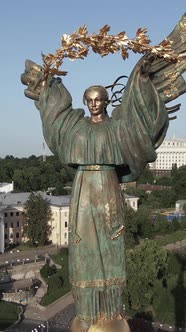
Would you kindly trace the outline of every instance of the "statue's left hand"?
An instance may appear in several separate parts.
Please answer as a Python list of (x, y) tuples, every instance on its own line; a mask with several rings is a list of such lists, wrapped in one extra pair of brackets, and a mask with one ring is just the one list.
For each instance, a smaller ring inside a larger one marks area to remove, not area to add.
[(41, 88), (42, 84), (46, 79), (43, 74), (43, 68), (39, 65), (35, 63), (30, 60), (26, 60), (25, 63), (25, 71), (21, 76), (21, 82), (25, 85), (27, 85), (27, 90), (26, 88), (24, 92), (26, 97), (27, 97), (34, 100), (38, 100), (39, 98)]

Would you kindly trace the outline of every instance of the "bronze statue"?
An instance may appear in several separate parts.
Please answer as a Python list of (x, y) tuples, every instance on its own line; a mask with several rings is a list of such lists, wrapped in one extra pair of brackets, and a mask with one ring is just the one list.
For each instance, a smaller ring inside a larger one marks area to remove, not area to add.
[(123, 202), (120, 190), (119, 182), (134, 181), (139, 177), (147, 163), (154, 161), (156, 157), (156, 149), (163, 141), (169, 124), (168, 111), (174, 111), (178, 109), (179, 105), (169, 109), (164, 105), (186, 91), (186, 84), (181, 74), (186, 70), (186, 64), (184, 60), (186, 52), (186, 15), (184, 15), (168, 38), (172, 43), (172, 48), (180, 58), (172, 62), (148, 53), (142, 57), (133, 70), (128, 80), (120, 105), (115, 107), (110, 118), (106, 110), (109, 103), (109, 96), (105, 87), (96, 85), (89, 88), (84, 93), (83, 100), (90, 112), (90, 118), (85, 118), (83, 109), (73, 109), (71, 96), (60, 79), (52, 77), (51, 73), (46, 74), (41, 67), (27, 59), (25, 73), (21, 76), (22, 83), (29, 86), (25, 91), (26, 96), (35, 100), (35, 104), (40, 112), (45, 140), (52, 152), (58, 156), (61, 162), (77, 169), (71, 196), (69, 224), (69, 274), (76, 310), (76, 319), (72, 326), (72, 331), (107, 331), (116, 332), (127, 331), (127, 326), (124, 320), (122, 294), (126, 280), (125, 271)]

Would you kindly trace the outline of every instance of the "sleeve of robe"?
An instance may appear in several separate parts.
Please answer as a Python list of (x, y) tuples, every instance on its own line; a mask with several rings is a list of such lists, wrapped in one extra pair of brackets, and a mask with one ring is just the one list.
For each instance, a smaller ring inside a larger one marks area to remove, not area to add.
[(128, 174), (122, 173), (122, 182), (133, 181), (139, 177), (147, 163), (152, 162), (156, 159), (156, 154), (155, 150), (161, 143), (165, 137), (169, 122), (165, 105), (158, 92), (151, 81), (148, 75), (146, 77), (141, 74), (140, 69), (143, 59), (136, 64), (136, 66), (130, 76), (124, 93), (122, 99), (121, 105), (114, 110), (112, 114), (116, 136), (118, 141), (122, 148), (122, 152), (124, 155), (125, 162), (128, 166)]
[(173, 62), (168, 62), (161, 58), (157, 58), (152, 64), (148, 77), (143, 77), (140, 73), (140, 68), (145, 58), (145, 56), (140, 59), (131, 74), (124, 92), (121, 105), (113, 111), (113, 117), (115, 124), (117, 138), (120, 143), (125, 154), (128, 170), (126, 173), (126, 168), (120, 169), (120, 176), (123, 182), (134, 181), (139, 177), (143, 169), (147, 163), (152, 162), (156, 159), (156, 154), (155, 150), (160, 146), (166, 134), (169, 123), (168, 116), (165, 104), (175, 99), (186, 92), (186, 82), (182, 75), (186, 69), (186, 14), (184, 14), (173, 30), (166, 39), (172, 42), (172, 47), (179, 57), (179, 61), (175, 63)]
[(72, 110), (72, 99), (70, 94), (62, 83), (60, 78), (49, 78), (45, 87), (41, 91), (39, 101), (35, 102), (36, 107), (39, 109), (42, 122), (43, 132), (44, 137), (47, 144), (49, 148), (53, 153), (58, 155), (62, 163), (68, 164), (70, 157), (71, 149), (70, 147), (71, 143), (70, 139), (73, 135), (71, 133), (76, 125), (80, 119), (84, 117), (84, 110), (80, 109)]

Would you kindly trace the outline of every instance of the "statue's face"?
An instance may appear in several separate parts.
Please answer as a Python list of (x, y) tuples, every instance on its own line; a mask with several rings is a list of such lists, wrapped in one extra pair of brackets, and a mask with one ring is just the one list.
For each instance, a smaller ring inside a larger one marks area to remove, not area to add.
[(103, 94), (103, 92), (98, 89), (93, 89), (89, 91), (88, 91), (86, 95), (87, 106), (91, 114), (91, 116), (96, 116), (100, 114), (104, 113), (105, 109), (105, 107), (107, 103)]

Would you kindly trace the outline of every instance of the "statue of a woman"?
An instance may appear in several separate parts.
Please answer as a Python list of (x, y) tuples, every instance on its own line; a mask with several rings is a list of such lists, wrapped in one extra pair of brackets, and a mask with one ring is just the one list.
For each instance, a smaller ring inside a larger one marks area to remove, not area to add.
[[(77, 170), (72, 190), (69, 223), (69, 275), (76, 308), (77, 324), (73, 329), (79, 331), (91, 331), (92, 326), (97, 326), (122, 322), (123, 312), (122, 294), (125, 283), (124, 229), (123, 203), (120, 190), (119, 182), (133, 181), (139, 177), (147, 163), (152, 162), (156, 159), (155, 149), (163, 142), (168, 126), (168, 116), (165, 102), (174, 99), (180, 94), (186, 91), (186, 84), (181, 74), (186, 68), (168, 63), (161, 59), (155, 60), (145, 56), (137, 63), (129, 78), (123, 95), (121, 105), (114, 109), (110, 118), (107, 114), (106, 108), (109, 102), (109, 97), (106, 89), (102, 86), (92, 86), (85, 91), (83, 99), (90, 112), (90, 118), (85, 118), (83, 109), (73, 109), (71, 96), (59, 78), (48, 77), (36, 91), (31, 90), (31, 83), (25, 93), (25, 95), (34, 99), (39, 99), (34, 103), (40, 112), (45, 140), (53, 153), (58, 156), (62, 163), (76, 168)], [(25, 72), (22, 76), (22, 82), (26, 84), (35, 82), (41, 74), (39, 66), (27, 60)], [(164, 78), (169, 73), (169, 79), (175, 71), (175, 65), (179, 73), (174, 82)], [(179, 26), (177, 26), (170, 36), (177, 41), (180, 34)], [(106, 331), (123, 331), (125, 326), (121, 327), (108, 327)], [(175, 98), (175, 88), (178, 93)]]

